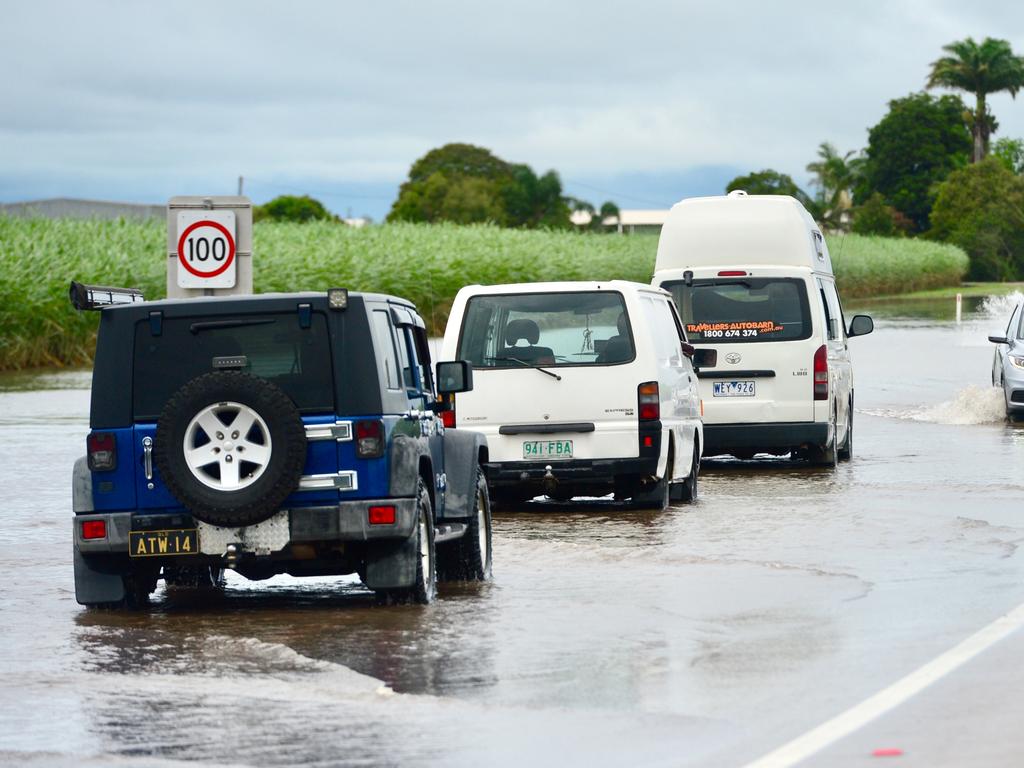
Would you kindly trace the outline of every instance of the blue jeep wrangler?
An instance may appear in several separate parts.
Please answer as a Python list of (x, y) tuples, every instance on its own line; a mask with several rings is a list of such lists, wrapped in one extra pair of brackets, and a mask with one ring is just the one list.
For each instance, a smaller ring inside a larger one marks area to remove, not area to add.
[(472, 388), (472, 368), (465, 362), (439, 363), (435, 382), (424, 323), (413, 305), (399, 298), (334, 289), (328, 292), (197, 298), (144, 302), (136, 293), (72, 284), (71, 295), (77, 309), (101, 309), (93, 376), (87, 454), (73, 466), (74, 568), (77, 602), (87, 606), (135, 606), (145, 603), (161, 577), (169, 587), (218, 588), (226, 567), (254, 580), (285, 573), (297, 576), (358, 574), (365, 585), (390, 601), (432, 602), (438, 579), (486, 580), (491, 574), (490, 504), (481, 465), (487, 461), (486, 439), (472, 431), (444, 429), (438, 414), (446, 408), (444, 395)]

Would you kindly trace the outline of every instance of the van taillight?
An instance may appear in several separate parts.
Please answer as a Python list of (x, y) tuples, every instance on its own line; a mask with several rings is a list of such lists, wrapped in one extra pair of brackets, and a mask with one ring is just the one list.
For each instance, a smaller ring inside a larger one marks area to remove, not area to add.
[(446, 410), (440, 411), (441, 422), (445, 428), (455, 428), (456, 424), (455, 398), (453, 394), (443, 394), (440, 399), (446, 404)]
[(355, 425), (356, 445), (356, 453), (359, 458), (378, 458), (384, 455), (384, 427), (383, 422), (377, 420), (357, 421)]
[(827, 350), (826, 346), (822, 345), (815, 351), (813, 362), (813, 400), (828, 400), (828, 373)]
[(745, 276), (749, 273), (743, 270), (724, 270), (718, 272), (718, 276), (732, 277), (741, 276)]
[(638, 386), (638, 405), (639, 421), (647, 421), (658, 420), (660, 417), (660, 400), (658, 382), (646, 382)]
[(117, 464), (116, 443), (115, 434), (108, 432), (93, 432), (87, 436), (87, 461), (89, 469), (93, 471), (110, 471), (115, 469)]

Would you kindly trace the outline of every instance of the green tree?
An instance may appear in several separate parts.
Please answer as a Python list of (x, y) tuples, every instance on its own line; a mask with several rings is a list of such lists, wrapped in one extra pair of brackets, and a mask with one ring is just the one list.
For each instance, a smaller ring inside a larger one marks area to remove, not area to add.
[(606, 201), (601, 205), (599, 210), (593, 205), (587, 201), (571, 197), (564, 198), (571, 212), (585, 212), (591, 216), (586, 229), (597, 232), (605, 232), (604, 221), (610, 218), (616, 219), (620, 216), (621, 210), (614, 202)]
[(453, 221), (457, 223), (491, 222), (500, 226), (536, 228), (541, 227), (557, 228), (569, 226), (569, 208), (562, 197), (561, 183), (557, 173), (550, 171), (539, 177), (525, 164), (511, 164), (495, 156), (487, 149), (467, 144), (452, 143), (430, 151), (412, 165), (407, 181), (400, 186), (399, 195), (387, 217), (389, 221), (407, 221), (422, 222)]
[(856, 150), (841, 155), (831, 143), (824, 142), (819, 145), (818, 154), (819, 159), (807, 165), (806, 170), (814, 175), (814, 186), (818, 188), (817, 203), (822, 212), (822, 219), (827, 226), (835, 230), (843, 229), (845, 225), (844, 214), (853, 206), (852, 189), (859, 177), (863, 166), (863, 159), (857, 156)]
[(971, 260), (969, 278), (983, 280), (998, 280), (1018, 279), (1024, 275), (1024, 177), (1013, 175), (998, 158), (992, 157), (956, 171), (940, 186), (931, 215), (930, 237), (958, 245), (967, 252)]
[(973, 162), (978, 162), (987, 155), (989, 135), (996, 130), (997, 126), (987, 107), (986, 98), (988, 94), (1008, 91), (1014, 99), (1019, 89), (1024, 86), (1024, 57), (1014, 55), (1009, 42), (1005, 40), (987, 38), (979, 44), (969, 37), (964, 40), (951, 43), (942, 48), (949, 54), (933, 61), (927, 84), (929, 88), (945, 87), (970, 93), (975, 96), (975, 109), (970, 113), (973, 137)]
[(875, 192), (865, 203), (854, 210), (854, 216), (852, 224), (852, 231), (857, 234), (870, 235), (879, 235), (889, 237), (900, 236), (904, 234), (897, 224), (898, 211), (885, 203), (880, 193)]
[(297, 222), (306, 222), (314, 220), (337, 220), (337, 217), (330, 213), (319, 201), (308, 196), (290, 196), (286, 195), (277, 197), (263, 205), (255, 206), (253, 210), (253, 217), (255, 221), (265, 220)]
[(1024, 174), (1024, 139), (1003, 138), (996, 141), (992, 148), (992, 156), (997, 158), (1013, 173), (1019, 175)]
[(888, 113), (870, 130), (861, 177), (855, 188), (855, 199), (866, 200), (875, 192), (879, 192), (885, 201), (913, 222), (914, 231), (921, 232), (928, 228), (928, 217), (934, 197), (934, 187), (955, 169), (968, 163), (971, 146), (971, 136), (963, 120), (964, 106), (959, 97), (948, 95), (936, 98), (927, 93), (918, 93), (890, 101)]
[(795, 181), (787, 174), (781, 173), (772, 169), (765, 169), (760, 171), (737, 177), (730, 181), (726, 187), (726, 193), (741, 190), (753, 195), (789, 195), (800, 201), (809, 212), (816, 217), (820, 214), (820, 208), (808, 194), (799, 188)]

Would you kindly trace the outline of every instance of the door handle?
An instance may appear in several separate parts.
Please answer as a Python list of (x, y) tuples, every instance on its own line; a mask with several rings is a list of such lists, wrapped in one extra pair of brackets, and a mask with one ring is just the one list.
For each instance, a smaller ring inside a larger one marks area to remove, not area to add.
[(147, 481), (153, 480), (153, 439), (148, 436), (143, 438), (142, 444), (143, 446), (143, 459), (145, 477)]

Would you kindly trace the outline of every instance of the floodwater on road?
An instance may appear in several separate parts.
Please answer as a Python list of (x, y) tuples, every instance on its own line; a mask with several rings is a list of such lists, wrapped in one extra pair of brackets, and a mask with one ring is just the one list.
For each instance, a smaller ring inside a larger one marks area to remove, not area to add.
[[(0, 377), (0, 761), (36, 765), (171, 765), (183, 760), (209, 765), (743, 765), (867, 698), (1024, 601), (1023, 429), (1004, 423), (1000, 392), (989, 387), (992, 347), (984, 337), (1004, 327), (1011, 306), (1004, 301), (980, 307), (957, 326), (948, 317), (915, 317), (912, 306), (885, 307), (872, 335), (850, 341), (856, 369), (855, 457), (832, 473), (783, 460), (705, 462), (698, 503), (656, 512), (625, 511), (603, 501), (582, 508), (537, 503), (494, 517), (494, 581), (483, 585), (443, 586), (434, 605), (379, 607), (351, 578), (252, 582), (234, 576), (217, 602), (199, 603), (157, 592), (148, 611), (86, 611), (74, 601), (71, 561), (70, 473), (87, 431), (89, 374), (82, 372)], [(1004, 735), (991, 765), (1019, 763), (1021, 744)], [(858, 764), (871, 756), (858, 745), (823, 764)]]

